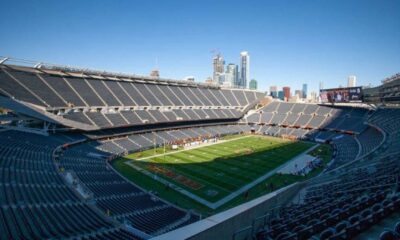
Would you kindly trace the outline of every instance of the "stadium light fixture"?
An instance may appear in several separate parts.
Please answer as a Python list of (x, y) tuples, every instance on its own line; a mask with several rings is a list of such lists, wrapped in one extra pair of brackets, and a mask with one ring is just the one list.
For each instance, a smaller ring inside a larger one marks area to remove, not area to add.
[(0, 65), (4, 63), (8, 60), (10, 59), (8, 57), (4, 57), (4, 58), (0, 60)]
[(42, 64), (43, 63), (39, 62), (35, 65), (34, 64), (34, 68), (37, 69), (41, 68)]

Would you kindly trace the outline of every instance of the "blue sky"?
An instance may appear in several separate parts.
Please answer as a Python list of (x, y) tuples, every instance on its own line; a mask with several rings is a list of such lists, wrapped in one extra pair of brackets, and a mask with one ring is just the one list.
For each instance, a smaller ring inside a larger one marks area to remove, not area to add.
[(161, 76), (180, 79), (193, 74), (197, 81), (202, 81), (207, 77), (212, 75), (211, 50), (216, 49), (222, 53), (227, 62), (239, 63), (239, 53), (244, 50), (249, 51), (251, 58), (251, 78), (258, 79), (260, 90), (267, 90), (270, 85), (290, 86), (294, 89), (300, 89), (302, 83), (308, 83), (311, 90), (317, 90), (319, 81), (324, 81), (325, 87), (336, 87), (340, 84), (345, 85), (347, 76), (353, 74), (357, 76), (359, 85), (378, 85), (382, 79), (400, 71), (400, 0), (354, 1), (350, 0), (340, 1), (329, 0), (301, 1), (294, 0), (258, 1), (225, 1), (205, 0), (199, 1), (185, 0), (101, 1), (58, 1), (50, 0), (22, 1), (2, 1), (0, 12), (1, 20), (0, 55), (26, 59), (106, 70), (142, 74), (147, 74), (155, 67), (157, 58)]

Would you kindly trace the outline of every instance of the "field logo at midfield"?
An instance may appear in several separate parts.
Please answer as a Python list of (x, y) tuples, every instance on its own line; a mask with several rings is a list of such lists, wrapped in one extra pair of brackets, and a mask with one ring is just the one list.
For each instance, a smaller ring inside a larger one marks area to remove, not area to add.
[(176, 173), (166, 168), (159, 166), (157, 166), (153, 164), (150, 164), (146, 166), (148, 170), (157, 174), (160, 174), (175, 181), (188, 187), (194, 190), (198, 190), (204, 187), (202, 184), (188, 178), (182, 175)]

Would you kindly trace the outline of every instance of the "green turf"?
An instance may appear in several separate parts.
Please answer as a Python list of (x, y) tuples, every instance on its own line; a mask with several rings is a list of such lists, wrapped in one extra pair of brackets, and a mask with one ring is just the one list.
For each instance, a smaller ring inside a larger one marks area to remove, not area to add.
[[(165, 153), (173, 152), (178, 150), (182, 150), (183, 148), (184, 147), (180, 147), (176, 150), (172, 149), (173, 148), (169, 145), (165, 145), (167, 146), (163, 146), (147, 150), (139, 152), (133, 153), (125, 157), (132, 159), (138, 159)], [(247, 135), (237, 134), (235, 135), (229, 135), (223, 136), (219, 139), (226, 140), (232, 140), (230, 139), (240, 138)]]
[[(191, 188), (164, 175), (159, 176), (211, 202), (217, 201), (279, 166), (312, 146), (312, 143), (296, 142), (275, 138), (255, 136), (247, 136), (239, 139), (234, 139), (230, 141), (199, 148), (141, 160), (131, 160), (135, 165), (148, 170), (152, 166), (160, 167), (175, 174), (180, 175), (202, 186), (201, 188), (196, 190)], [(129, 155), (127, 158), (133, 159)]]
[[(130, 162), (148, 171), (150, 167), (159, 167), (179, 176), (203, 186), (196, 190), (158, 172), (157, 176), (177, 185), (210, 202), (215, 202), (281, 165), (314, 145), (313, 143), (287, 140), (263, 136), (249, 136), (237, 135), (224, 138), (225, 142), (184, 151), (174, 150), (167, 146), (165, 148), (165, 154), (161, 156), (156, 156), (164, 153), (164, 147), (132, 154), (113, 161), (113, 166), (125, 176), (143, 188), (156, 192), (160, 197), (187, 209), (192, 209), (205, 215), (213, 214), (232, 207), (265, 194), (271, 191), (298, 181), (307, 179), (320, 173), (322, 169), (316, 169), (305, 177), (299, 176), (276, 174), (260, 183), (249, 190), (247, 196), (242, 194), (217, 209), (212, 210), (205, 206), (196, 202), (188, 197), (165, 186), (152, 178), (144, 175), (125, 163)], [(309, 152), (310, 155), (319, 156), (325, 164), (331, 159), (331, 149), (329, 145), (322, 145)], [(215, 195), (209, 195), (214, 191)]]

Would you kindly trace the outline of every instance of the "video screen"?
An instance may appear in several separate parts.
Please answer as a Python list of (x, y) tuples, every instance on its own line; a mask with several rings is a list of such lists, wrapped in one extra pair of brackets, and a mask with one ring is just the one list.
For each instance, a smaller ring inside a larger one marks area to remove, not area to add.
[(321, 89), (320, 92), (321, 101), (325, 103), (327, 102), (334, 103), (358, 102), (362, 102), (362, 88), (360, 87), (351, 87), (349, 88), (343, 88), (325, 89)]

